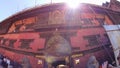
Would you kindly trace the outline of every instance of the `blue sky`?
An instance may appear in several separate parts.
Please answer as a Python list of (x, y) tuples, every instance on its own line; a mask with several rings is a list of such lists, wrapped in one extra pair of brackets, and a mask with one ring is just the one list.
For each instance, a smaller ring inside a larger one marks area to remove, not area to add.
[[(14, 14), (27, 8), (34, 7), (36, 5), (40, 5), (44, 4), (49, 3), (52, 1), (50, 0), (1, 0), (0, 5), (0, 10), (1, 8), (0, 13), (0, 22), (10, 16)], [(81, 0), (83, 1), (80, 3), (89, 3), (101, 5), (104, 1), (104, 3), (107, 1), (109, 2), (109, 0)], [(53, 0), (53, 2), (56, 2), (65, 1), (67, 0)]]

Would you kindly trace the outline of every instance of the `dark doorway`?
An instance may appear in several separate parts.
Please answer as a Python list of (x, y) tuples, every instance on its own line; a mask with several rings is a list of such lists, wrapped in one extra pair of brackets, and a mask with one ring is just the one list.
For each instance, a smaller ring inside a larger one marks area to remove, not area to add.
[(52, 66), (55, 68), (57, 68), (58, 65), (66, 65), (66, 64), (65, 60), (58, 60), (60, 61), (56, 61), (52, 63)]

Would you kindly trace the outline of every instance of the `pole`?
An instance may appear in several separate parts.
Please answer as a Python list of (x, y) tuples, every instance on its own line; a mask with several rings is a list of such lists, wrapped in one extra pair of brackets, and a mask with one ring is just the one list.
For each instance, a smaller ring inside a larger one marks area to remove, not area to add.
[(35, 8), (36, 6), (36, 0), (35, 1)]
[(52, 0), (51, 0), (51, 4), (52, 4)]

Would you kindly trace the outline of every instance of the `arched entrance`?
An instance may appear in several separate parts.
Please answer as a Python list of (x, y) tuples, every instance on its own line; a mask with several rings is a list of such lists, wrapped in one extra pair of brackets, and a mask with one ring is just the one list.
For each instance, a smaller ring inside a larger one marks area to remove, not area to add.
[(52, 36), (48, 39), (48, 40), (46, 44), (45, 51), (45, 58), (46, 56), (45, 60), (48, 65), (48, 68), (55, 67), (53, 68), (57, 68), (56, 67), (61, 65), (62, 66), (67, 65), (69, 62), (69, 58), (68, 58), (71, 54), (72, 53), (72, 49), (69, 42), (63, 37), (61, 35), (57, 34), (56, 34)]

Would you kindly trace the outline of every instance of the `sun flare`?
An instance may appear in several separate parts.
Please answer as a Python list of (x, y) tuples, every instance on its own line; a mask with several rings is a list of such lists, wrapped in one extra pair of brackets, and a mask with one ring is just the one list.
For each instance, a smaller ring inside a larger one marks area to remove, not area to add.
[(72, 0), (68, 0), (65, 2), (70, 8), (74, 8), (73, 9), (78, 7), (80, 4), (81, 3), (80, 0), (74, 0), (76, 1)]

